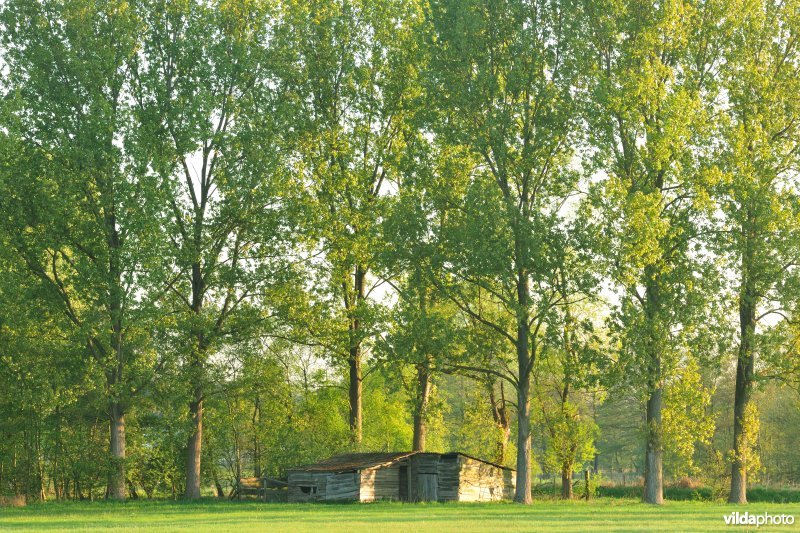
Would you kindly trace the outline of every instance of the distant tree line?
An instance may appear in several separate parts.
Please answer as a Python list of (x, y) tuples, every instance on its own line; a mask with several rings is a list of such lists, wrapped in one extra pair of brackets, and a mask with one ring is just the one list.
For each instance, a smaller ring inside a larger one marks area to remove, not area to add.
[(516, 502), (530, 503), (536, 474), (561, 476), (562, 497), (573, 498), (573, 474), (585, 468), (643, 478), (643, 501), (662, 504), (665, 479), (699, 478), (743, 504), (752, 481), (799, 483), (800, 347), (800, 4), (795, 0), (176, 0), (6, 0), (0, 14), (0, 491), (32, 498), (200, 497), (203, 489), (224, 496), (231, 482), (246, 476), (282, 476), (288, 468), (346, 450), (460, 449), (517, 469)]

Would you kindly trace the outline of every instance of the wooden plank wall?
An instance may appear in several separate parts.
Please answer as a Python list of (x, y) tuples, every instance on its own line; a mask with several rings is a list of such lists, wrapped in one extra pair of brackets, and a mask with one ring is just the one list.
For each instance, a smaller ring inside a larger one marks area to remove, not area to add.
[(391, 465), (362, 470), (360, 480), (360, 501), (388, 500), (400, 500), (400, 463), (395, 463)]
[(458, 497), (460, 468), (459, 460), (461, 456), (453, 455), (448, 455), (440, 458), (438, 466), (438, 497), (439, 501), (457, 501)]
[(327, 474), (325, 497), (323, 498), (327, 501), (359, 500), (359, 488), (361, 484), (361, 477), (359, 472), (344, 472), (346, 473)]
[[(334, 473), (304, 472), (297, 471), (289, 473), (287, 498), (289, 502), (305, 502), (347, 500), (361, 501), (400, 500), (400, 465), (408, 466), (408, 501), (419, 501), (435, 492), (438, 501), (493, 501), (513, 498), (515, 483), (515, 472), (459, 455), (447, 456), (431, 453), (423, 453), (412, 456), (407, 461), (397, 462), (391, 465), (366, 469), (359, 472)], [(316, 493), (302, 493), (302, 486), (316, 487)], [(420, 483), (431, 483), (436, 478), (436, 490), (432, 491), (430, 486), (424, 487)]]
[[(328, 475), (327, 473), (320, 473), (295, 471), (288, 473), (288, 493), (287, 498), (289, 502), (310, 502), (321, 501), (325, 499), (326, 488)], [(302, 491), (301, 486), (311, 486), (317, 488), (316, 493), (311, 493), (307, 494)]]
[(458, 501), (494, 501), (513, 497), (514, 483), (514, 472), (463, 456), (459, 456), (460, 469), (459, 476)]
[(439, 462), (440, 454), (432, 453), (420, 453), (409, 457), (409, 501), (423, 501), (423, 494), (430, 492), (428, 491), (423, 492), (423, 488), (420, 485), (420, 474), (434, 474), (438, 476)]

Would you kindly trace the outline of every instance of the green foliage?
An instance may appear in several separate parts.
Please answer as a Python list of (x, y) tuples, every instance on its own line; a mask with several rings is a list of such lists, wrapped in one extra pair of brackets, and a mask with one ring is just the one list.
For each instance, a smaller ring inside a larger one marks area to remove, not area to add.
[[(731, 479), (730, 460), (769, 486), (800, 483), (797, 383), (800, 375), (798, 313), (800, 238), (800, 23), (797, 0), (669, 0), (648, 3), (613, 0), (100, 0), (7, 0), (0, 5), (0, 495), (63, 499), (224, 495), (240, 476), (284, 477), (287, 469), (348, 450), (408, 450), (424, 427), (430, 450), (462, 452), (519, 468), (518, 502), (530, 499), (525, 483), (531, 473), (562, 471), (567, 476), (594, 461), (608, 482), (639, 480), (643, 453), (664, 454), (666, 479), (704, 488), (667, 488), (668, 499), (718, 499)], [(638, 488), (601, 488), (599, 493), (638, 498)], [(751, 490), (750, 500), (796, 496)], [(743, 418), (729, 409), (734, 396)]]
[(690, 359), (674, 373), (673, 378), (666, 384), (665, 397), (666, 406), (663, 416), (665, 450), (668, 455), (668, 470), (673, 477), (694, 476), (701, 472), (701, 467), (695, 463), (696, 447), (709, 444), (714, 431), (714, 419), (708, 414), (713, 391), (706, 388), (703, 384), (698, 363), (694, 359)]

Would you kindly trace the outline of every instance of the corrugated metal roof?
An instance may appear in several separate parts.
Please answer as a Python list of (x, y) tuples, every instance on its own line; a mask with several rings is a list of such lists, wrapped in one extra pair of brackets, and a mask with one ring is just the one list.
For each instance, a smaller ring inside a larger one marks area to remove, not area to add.
[(302, 466), (290, 469), (290, 471), (323, 472), (341, 472), (371, 468), (390, 464), (416, 454), (447, 456), (459, 455), (507, 470), (513, 471), (513, 469), (487, 461), (459, 452), (453, 452), (442, 454), (431, 452), (415, 452), (383, 452), (361, 453), (349, 453), (334, 456), (328, 459), (314, 464)]
[(415, 454), (416, 452), (376, 452), (374, 453), (352, 453), (337, 455), (318, 463), (313, 464), (290, 469), (296, 471), (321, 472), (340, 472), (370, 468), (391, 463)]

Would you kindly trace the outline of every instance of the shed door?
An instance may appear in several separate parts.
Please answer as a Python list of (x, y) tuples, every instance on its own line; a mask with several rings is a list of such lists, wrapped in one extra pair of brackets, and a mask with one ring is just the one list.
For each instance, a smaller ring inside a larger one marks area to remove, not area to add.
[(438, 475), (434, 473), (418, 473), (418, 496), (420, 501), (438, 501)]
[(402, 501), (409, 501), (409, 487), (408, 470), (408, 466), (402, 465), (399, 469), (399, 499)]

